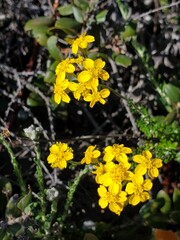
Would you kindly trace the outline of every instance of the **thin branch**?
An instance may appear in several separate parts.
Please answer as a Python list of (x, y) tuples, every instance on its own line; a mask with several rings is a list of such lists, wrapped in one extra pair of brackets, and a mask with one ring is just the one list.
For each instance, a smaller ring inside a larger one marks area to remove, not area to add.
[(180, 4), (180, 1), (172, 3), (171, 4), (160, 7), (152, 10), (150, 10), (138, 16), (136, 16), (132, 17), (133, 20), (137, 20), (144, 17), (149, 15), (160, 11), (168, 8), (176, 6)]

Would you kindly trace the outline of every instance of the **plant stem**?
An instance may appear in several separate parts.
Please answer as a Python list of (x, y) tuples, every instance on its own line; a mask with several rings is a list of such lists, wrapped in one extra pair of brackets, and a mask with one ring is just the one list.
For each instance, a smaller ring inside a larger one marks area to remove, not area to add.
[(0, 134), (0, 143), (4, 144), (3, 145), (7, 150), (10, 156), (12, 167), (13, 165), (14, 172), (17, 178), (17, 181), (19, 186), (21, 190), (22, 195), (24, 195), (27, 191), (26, 186), (22, 177), (22, 173), (21, 172), (20, 167), (16, 159), (15, 154), (14, 154), (10, 145), (4, 138), (2, 134)]
[(72, 185), (70, 186), (69, 191), (67, 195), (66, 205), (65, 203), (65, 205), (63, 214), (61, 220), (62, 225), (62, 229), (63, 229), (64, 223), (66, 219), (68, 216), (68, 211), (72, 205), (73, 201), (73, 197), (79, 183), (83, 175), (84, 175), (89, 171), (89, 167), (87, 166), (85, 166), (85, 168), (81, 170), (80, 171), (78, 175), (77, 175), (73, 181)]
[(41, 204), (42, 210), (45, 214), (45, 199), (44, 182), (43, 173), (41, 164), (41, 160), (39, 159), (41, 159), (40, 150), (38, 147), (36, 143), (33, 144), (35, 144), (34, 146), (34, 150), (36, 154), (36, 158), (35, 156), (34, 161), (36, 165), (36, 177), (37, 181), (41, 196)]

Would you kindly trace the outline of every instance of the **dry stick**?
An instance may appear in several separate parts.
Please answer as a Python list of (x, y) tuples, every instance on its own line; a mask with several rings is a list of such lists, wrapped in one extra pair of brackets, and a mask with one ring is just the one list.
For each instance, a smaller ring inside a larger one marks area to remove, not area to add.
[(51, 135), (51, 139), (54, 140), (55, 138), (55, 134), (53, 122), (53, 118), (51, 112), (51, 110), (49, 102), (47, 98), (38, 88), (34, 86), (30, 83), (26, 83), (27, 90), (28, 88), (31, 91), (33, 91), (39, 95), (44, 101), (46, 105), (48, 116), (50, 127)]
[(180, 4), (180, 1), (177, 2), (173, 3), (171, 3), (171, 4), (160, 7), (153, 10), (148, 11), (136, 17), (134, 17), (132, 16), (133, 21), (134, 20), (138, 20), (138, 19), (149, 15), (155, 13), (164, 9), (170, 8), (171, 7), (176, 6)]
[[(120, 84), (121, 86), (121, 94), (117, 93), (114, 89), (110, 88), (109, 88), (111, 91), (112, 92), (117, 96), (121, 98), (125, 108), (128, 114), (130, 121), (132, 125), (132, 127), (135, 133), (135, 135), (138, 135), (139, 137), (140, 134), (136, 125), (136, 124), (133, 114), (131, 112), (130, 108), (129, 108), (127, 99), (124, 92), (122, 84)], [(110, 57), (109, 60), (109, 61), (112, 68), (114, 74), (117, 74), (118, 72), (117, 67), (114, 62)]]

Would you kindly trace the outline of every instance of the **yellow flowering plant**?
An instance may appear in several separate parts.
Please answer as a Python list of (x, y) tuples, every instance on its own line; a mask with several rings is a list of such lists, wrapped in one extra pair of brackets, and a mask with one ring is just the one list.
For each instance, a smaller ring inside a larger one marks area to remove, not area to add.
[[(156, 22), (156, 27), (144, 28), (153, 22), (143, 23), (147, 16), (153, 17), (153, 5), (145, 3), (142, 10), (136, 1), (131, 1), (131, 8), (123, 1), (89, 1), (85, 0), (65, 1), (43, 1), (32, 9), (22, 4), (28, 1), (20, 0), (15, 11), (16, 18), (13, 18), (13, 27), (18, 32), (10, 31), (2, 30), (6, 27), (12, 31), (10, 22), (6, 17), (11, 16), (12, 0), (4, 0), (9, 4), (4, 4), (5, 16), (1, 23), (2, 31), (2, 53), (0, 98), (0, 150), (2, 161), (0, 173), (0, 239), (98, 239), (145, 239), (139, 235), (142, 226), (146, 229), (148, 221), (151, 228), (164, 225), (178, 227), (180, 223), (180, 193), (178, 189), (178, 168), (168, 170), (174, 159), (180, 162), (179, 147), (179, 110), (180, 94), (176, 71), (177, 45), (173, 40), (178, 26), (176, 14), (178, 2), (165, 6), (166, 9), (156, 8), (162, 21)], [(46, 15), (29, 20), (24, 29), (32, 35), (34, 40), (21, 40), (28, 35), (18, 29), (19, 23), (23, 23), (30, 15), (38, 14), (38, 5), (41, 14), (45, 10)], [(160, 33), (167, 34), (162, 39), (169, 40), (170, 47), (158, 49), (159, 43), (154, 36), (160, 37)], [(21, 6), (28, 11), (24, 19), (18, 15)], [(142, 31), (137, 31), (138, 19), (141, 19)], [(166, 56), (164, 63), (158, 57), (159, 52)], [(9, 39), (13, 39), (13, 46), (6, 46), (4, 42), (11, 43)], [(169, 30), (164, 28), (166, 21), (170, 24)], [(153, 36), (152, 41), (147, 41), (146, 36)], [(163, 190), (156, 194), (156, 190), (162, 186)], [(145, 88), (147, 79), (151, 87)], [(168, 62), (168, 51), (172, 53)], [(173, 16), (169, 11), (173, 6)], [(174, 176), (169, 178), (169, 172)], [(17, 50), (14, 46), (20, 46)]]
[[(90, 35), (86, 35), (86, 33), (82, 33), (79, 37), (72, 41), (72, 45), (71, 46), (72, 50), (72, 54), (74, 54), (75, 58), (68, 58), (60, 62), (57, 66), (55, 71), (56, 73), (56, 79), (54, 85), (54, 99), (55, 103), (59, 104), (62, 102), (69, 103), (71, 99), (69, 95), (71, 91), (76, 101), (82, 99), (86, 102), (90, 102), (90, 106), (92, 109), (97, 102), (102, 104), (106, 103), (105, 99), (110, 95), (110, 91), (108, 88), (100, 89), (100, 80), (107, 81), (109, 78), (109, 73), (103, 69), (105, 66), (105, 62), (100, 57), (94, 60), (84, 55), (83, 50), (88, 48), (88, 44), (95, 41), (94, 37)], [(79, 57), (76, 57), (77, 53)]]
[[(150, 199), (150, 190), (153, 188), (152, 179), (158, 177), (159, 173), (158, 168), (162, 167), (162, 160), (158, 158), (152, 159), (152, 153), (149, 151), (144, 151), (140, 154), (133, 155), (132, 149), (121, 144), (114, 143), (116, 144), (106, 146), (102, 152), (98, 150), (96, 145), (91, 145), (85, 150), (83, 159), (82, 157), (80, 164), (92, 165), (93, 167), (92, 173), (95, 177), (95, 181), (99, 186), (97, 191), (99, 196), (99, 204), (102, 209), (108, 207), (113, 212), (118, 215), (120, 215), (126, 205), (130, 204), (134, 206)], [(58, 64), (55, 71), (56, 73), (56, 78), (54, 86), (54, 100), (58, 105), (62, 102), (69, 103), (71, 99), (70, 96), (71, 91), (76, 101), (82, 99), (86, 102), (90, 102), (90, 107), (93, 108), (97, 102), (104, 104), (106, 103), (105, 99), (110, 95), (110, 91), (108, 88), (100, 89), (100, 81), (107, 81), (110, 77), (108, 72), (104, 70), (105, 62), (100, 57), (94, 60), (84, 55), (85, 51), (88, 47), (88, 44), (95, 41), (94, 37), (83, 32), (79, 37), (71, 41), (71, 45), (73, 57), (65, 59)], [(74, 157), (72, 148), (68, 146), (68, 144), (59, 142), (54, 144), (50, 148), (50, 153), (47, 159), (52, 168), (58, 168), (62, 170), (67, 167), (67, 162), (71, 163), (71, 161)]]
[[(107, 207), (113, 212), (119, 216), (123, 210), (125, 206), (129, 204), (134, 206), (140, 203), (140, 202), (144, 202), (150, 199), (150, 191), (153, 185), (152, 178), (158, 177), (157, 168), (160, 168), (162, 165), (162, 159), (151, 159), (152, 155), (150, 151), (145, 151), (140, 155), (134, 155), (133, 159), (134, 160), (128, 158), (127, 154), (132, 154), (132, 149), (121, 144), (113, 144), (115, 145), (105, 147), (102, 153), (94, 146), (90, 145), (84, 153), (84, 156), (80, 162), (81, 164), (92, 165), (94, 169), (90, 171), (95, 175), (95, 181), (99, 186), (97, 190), (100, 198), (99, 203), (100, 207), (103, 209)], [(56, 168), (62, 169), (67, 167), (67, 162), (73, 159), (73, 150), (67, 144), (63, 143), (55, 143), (50, 148), (50, 154), (47, 159), (49, 164), (51, 164), (51, 167)], [(150, 173), (146, 176), (147, 168)], [(136, 164), (136, 165), (133, 164), (133, 160)]]

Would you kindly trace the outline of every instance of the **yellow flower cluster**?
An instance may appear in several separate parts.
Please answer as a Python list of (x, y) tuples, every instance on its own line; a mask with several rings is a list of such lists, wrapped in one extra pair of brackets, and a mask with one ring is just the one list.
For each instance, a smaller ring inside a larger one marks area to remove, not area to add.
[(149, 151), (145, 151), (140, 155), (135, 155), (131, 163), (126, 155), (132, 153), (131, 148), (126, 147), (122, 144), (114, 144), (114, 145), (106, 147), (103, 152), (103, 157), (101, 162), (98, 158), (101, 154), (99, 150), (95, 150), (95, 146), (89, 146), (85, 153), (85, 158), (80, 162), (88, 164), (93, 163), (95, 168), (93, 172), (95, 175), (95, 181), (100, 185), (98, 188), (98, 193), (100, 197), (99, 202), (100, 207), (104, 209), (108, 206), (111, 211), (119, 215), (127, 204), (135, 206), (141, 202), (144, 202), (150, 199), (150, 194), (149, 192), (153, 186), (152, 181), (153, 178), (157, 177), (159, 173), (158, 168), (162, 167), (162, 160), (157, 158), (152, 159), (152, 155)]
[(92, 108), (98, 102), (105, 105), (105, 99), (111, 94), (108, 88), (100, 90), (99, 87), (99, 80), (107, 81), (109, 78), (108, 72), (103, 69), (105, 66), (105, 62), (100, 58), (93, 60), (83, 55), (82, 51), (88, 47), (88, 44), (95, 41), (94, 36), (83, 34), (76, 39), (72, 41), (72, 53), (75, 55), (80, 54), (74, 58), (68, 58), (62, 61), (57, 65), (56, 70), (56, 80), (54, 86), (54, 101), (58, 104), (62, 102), (69, 103), (71, 99), (70, 98), (69, 93), (72, 92), (75, 99), (78, 100), (82, 99), (87, 102), (90, 102), (90, 107)]
[[(149, 192), (153, 186), (152, 181), (154, 178), (158, 177), (159, 173), (159, 169), (162, 165), (162, 160), (158, 158), (153, 159), (150, 151), (143, 151), (142, 154), (134, 155), (130, 161), (127, 155), (132, 153), (132, 149), (121, 144), (114, 144), (114, 145), (105, 147), (103, 153), (96, 149), (96, 145), (94, 146), (89, 146), (84, 153), (84, 156), (81, 161), (81, 164), (93, 164), (94, 168), (93, 173), (95, 176), (95, 180), (99, 185), (98, 190), (99, 198), (99, 204), (102, 209), (109, 207), (110, 210), (118, 215), (120, 215), (125, 206), (128, 204), (135, 206), (141, 202), (144, 202), (150, 199), (150, 194)], [(50, 147), (50, 153), (47, 159), (52, 168), (57, 168), (62, 169), (67, 167), (67, 161), (72, 160), (74, 156), (72, 148), (65, 143), (57, 142)]]

